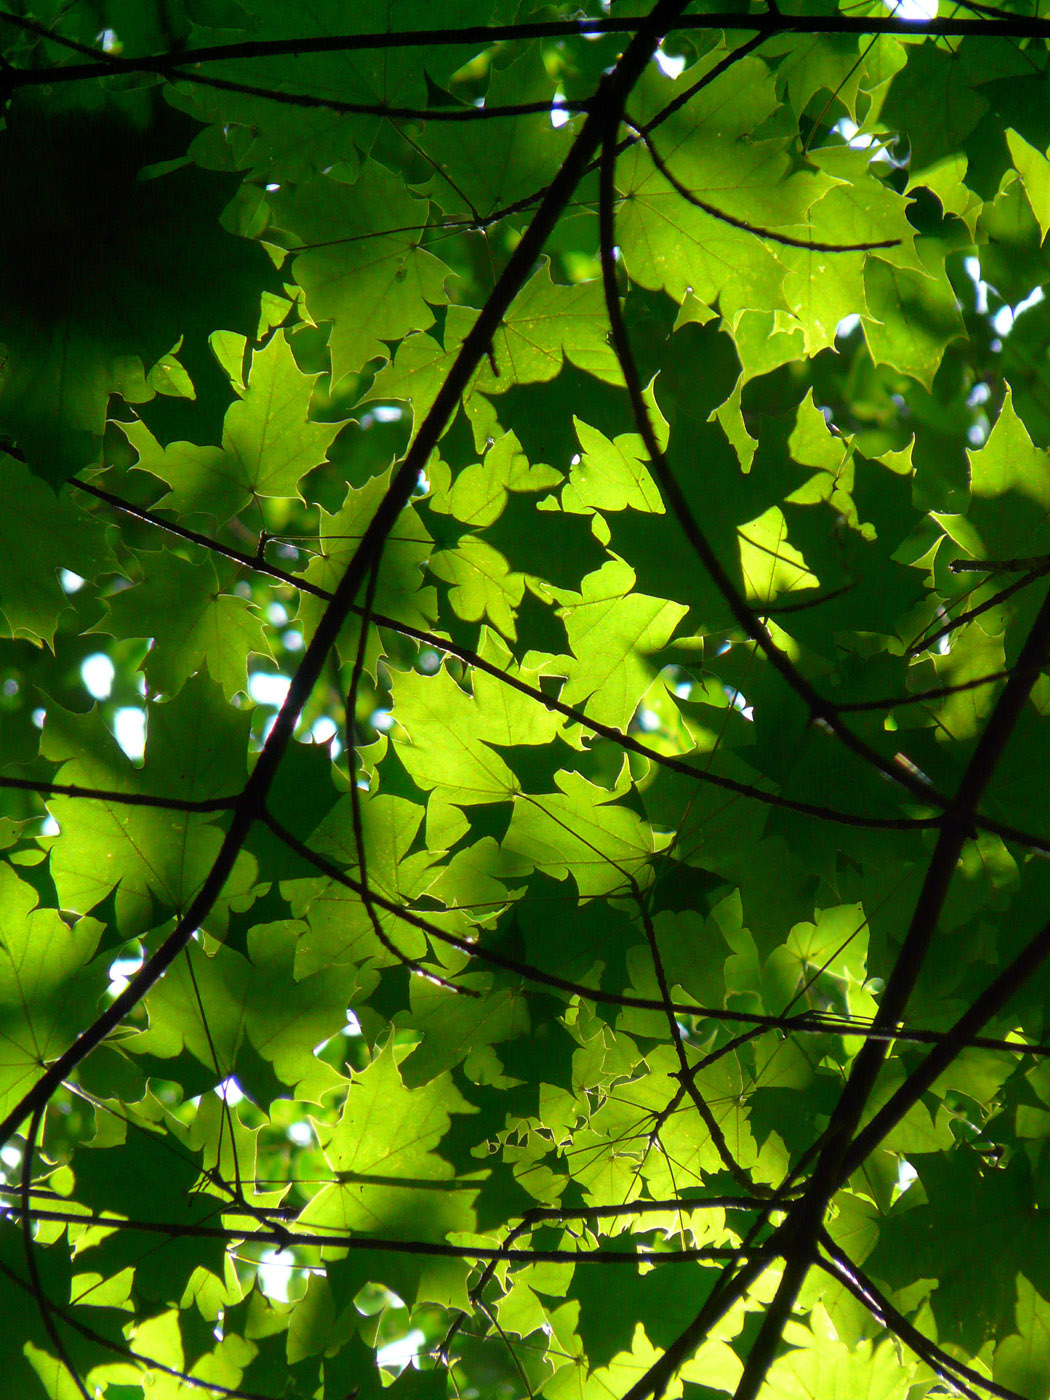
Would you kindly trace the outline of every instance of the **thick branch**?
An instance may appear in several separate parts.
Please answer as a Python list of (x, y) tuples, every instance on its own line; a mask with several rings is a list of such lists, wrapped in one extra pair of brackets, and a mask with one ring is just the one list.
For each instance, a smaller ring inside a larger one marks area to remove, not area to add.
[(820, 1242), (830, 1258), (817, 1257), (815, 1262), (845, 1287), (892, 1333), (920, 1357), (943, 1381), (967, 1394), (974, 1394), (964, 1382), (981, 1387), (1001, 1400), (1027, 1400), (1018, 1393), (981, 1375), (963, 1362), (957, 1360), (920, 1332), (824, 1231)]
[[(128, 59), (99, 53), (96, 61), (23, 70), (10, 75), (16, 87), (95, 79), (115, 73), (143, 72), (178, 78), (182, 68), (200, 64), (310, 54), (459, 46), (482, 49), (498, 43), (543, 38), (589, 37), (605, 34), (643, 34), (648, 21), (610, 16), (599, 19), (537, 22), (441, 29), (424, 29), (267, 40), (249, 40)], [(763, 13), (714, 12), (669, 18), (665, 29), (754, 33), (764, 37), (784, 33), (808, 34), (1018, 38), (1050, 38), (1050, 21), (1024, 16), (978, 19), (936, 18), (920, 22), (888, 16), (872, 16), (783, 14), (772, 9)], [(82, 53), (93, 51), (50, 32), (44, 25), (5, 13), (0, 21)]]
[[(875, 1024), (888, 1029), (901, 1020), (927, 954), (960, 854), (972, 828), (972, 815), (993, 774), (1030, 693), (1035, 675), (1046, 663), (1050, 640), (1050, 595), (1048, 591), (1019, 657), (1016, 672), (1005, 685), (964, 773), (952, 808), (945, 812), (939, 837), (905, 938), (880, 1002)], [(888, 1050), (884, 1042), (867, 1041), (861, 1048), (832, 1117), (830, 1128), (803, 1200), (785, 1224), (790, 1237), (784, 1274), (749, 1356), (735, 1400), (754, 1400), (774, 1357), (784, 1327), (811, 1262), (816, 1236), (831, 1196), (848, 1173), (846, 1163), (854, 1158), (848, 1142), (855, 1132)], [(1017, 963), (996, 982), (1020, 985)], [(993, 994), (988, 1012), (971, 1027), (976, 1031), (1002, 1002)], [(1036, 955), (1030, 945), (1028, 957), (1034, 968), (1046, 952)], [(942, 1045), (938, 1048), (946, 1066), (952, 1056)], [(981, 998), (968, 1015), (974, 1017)]]

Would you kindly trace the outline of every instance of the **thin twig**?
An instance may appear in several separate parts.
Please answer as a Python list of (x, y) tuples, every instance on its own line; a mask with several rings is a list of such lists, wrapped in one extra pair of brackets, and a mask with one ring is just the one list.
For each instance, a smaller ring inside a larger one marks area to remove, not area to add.
[(1042, 567), (1032, 570), (980, 603), (951, 619), (937, 630), (920, 638), (906, 649), (905, 656), (915, 656), (935, 645), (940, 640), (991, 609), (1006, 601), (1019, 591), (1046, 574), (1048, 568)]
[(890, 239), (852, 244), (828, 243), (794, 237), (754, 224), (747, 220), (734, 216), (703, 199), (684, 185), (670, 168), (659, 152), (650, 133), (642, 126), (625, 117), (625, 122), (642, 140), (655, 167), (681, 198), (718, 221), (763, 240), (799, 249), (837, 254), (872, 251), (901, 245), (901, 239)]
[(418, 961), (398, 948), (385, 932), (375, 902), (369, 880), (361, 795), (356, 769), (355, 717), (359, 689), (364, 670), (366, 652), (382, 555), (382, 542), (376, 551), (367, 583), (352, 674), (346, 700), (346, 729), (349, 763), (352, 824), (362, 901), (376, 937), (380, 944), (397, 962), (411, 971), (425, 975), (435, 983), (457, 993), (478, 996), (477, 992), (457, 985), (433, 972)]
[(109, 802), (115, 805), (133, 806), (192, 813), (210, 813), (229, 810), (236, 805), (237, 797), (193, 800), (134, 793), (69, 784), (56, 783), (43, 780), (17, 778), (0, 774), (0, 789), (20, 790), (33, 793), (42, 797), (61, 797)]
[(21, 1172), (20, 1207), (24, 1253), (30, 1288), (35, 1299), (41, 1322), (55, 1350), (58, 1361), (68, 1374), (83, 1400), (93, 1400), (91, 1395), (75, 1367), (56, 1325), (52, 1304), (43, 1285), (36, 1258), (36, 1246), (33, 1236), (34, 1213), (31, 1201), (33, 1155), (36, 1151), (46, 1105), (41, 1103), (34, 1110), (24, 1144)]

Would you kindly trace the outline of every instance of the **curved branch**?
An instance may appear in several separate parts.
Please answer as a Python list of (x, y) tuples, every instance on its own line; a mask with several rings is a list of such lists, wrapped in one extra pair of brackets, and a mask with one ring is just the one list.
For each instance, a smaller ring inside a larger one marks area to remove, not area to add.
[(765, 1196), (771, 1194), (770, 1188), (754, 1182), (732, 1153), (721, 1127), (696, 1082), (698, 1068), (690, 1065), (677, 1019), (655, 928), (643, 895), (634, 878), (630, 877), (632, 891), (644, 929), (670, 1035), (680, 1067), (677, 1077), (686, 1095), (693, 1103), (725, 1168), (737, 1183), (748, 1192)]
[(615, 190), (616, 130), (622, 112), (617, 112), (615, 121), (610, 118), (608, 141), (602, 163), (599, 209), (602, 281), (612, 344), (626, 385), (635, 424), (662, 495), (688, 543), (746, 636), (757, 646), (772, 667), (807, 708), (812, 721), (825, 727), (847, 748), (867, 764), (923, 802), (946, 809), (951, 804), (927, 779), (883, 756), (844, 723), (834, 703), (822, 696), (776, 643), (753, 609), (747, 604), (702, 531), (656, 437), (620, 305), (616, 274)]
[(671, 1250), (616, 1250), (522, 1249), (449, 1244), (438, 1241), (374, 1237), (345, 1232), (255, 1230), (243, 1231), (201, 1224), (139, 1220), (125, 1220), (44, 1209), (27, 1213), (23, 1206), (8, 1211), (23, 1221), (34, 1216), (52, 1221), (164, 1236), (169, 1239), (182, 1238), (271, 1243), (286, 1248), (337, 1248), (368, 1253), (394, 1253), (497, 1263), (578, 1263), (615, 1266), (660, 1263), (684, 1263), (701, 1259), (723, 1260), (736, 1252), (734, 1246), (700, 1246)]
[(361, 796), (356, 773), (355, 717), (358, 693), (363, 672), (370, 625), (374, 619), (373, 606), (382, 554), (382, 542), (377, 548), (368, 578), (363, 606), (360, 611), (361, 619), (358, 643), (346, 703), (346, 730), (349, 755), (350, 790), (353, 835), (358, 867), (362, 901), (376, 938), (384, 949), (399, 963), (411, 971), (425, 974), (439, 985), (459, 994), (478, 996), (474, 990), (460, 986), (426, 969), (415, 959), (400, 950), (383, 929), (369, 882)]
[[(866, 252), (900, 245), (901, 239), (890, 239), (852, 244), (836, 244), (798, 238), (768, 229), (732, 215), (701, 198), (685, 186), (674, 173), (660, 154), (648, 130), (625, 116), (623, 121), (642, 140), (655, 167), (681, 198), (718, 221), (763, 240), (798, 249), (830, 253)], [(815, 606), (817, 600), (810, 602), (785, 606), (778, 611)], [(846, 585), (836, 593), (841, 593), (853, 585)]]
[(46, 1104), (39, 1104), (34, 1111), (23, 1150), (20, 1187), (20, 1208), (24, 1254), (29, 1283), (43, 1327), (55, 1350), (59, 1362), (84, 1400), (93, 1400), (71, 1359), (56, 1325), (53, 1306), (41, 1279), (36, 1258), (36, 1247), (32, 1231), (34, 1212), (31, 1204), (32, 1160), (36, 1150)]
[(952, 618), (937, 630), (919, 639), (908, 647), (905, 654), (909, 656), (915, 656), (928, 649), (940, 640), (991, 609), (1006, 601), (1012, 596), (1048, 572), (1047, 566), (1040, 565), (978, 604)]
[[(147, 1369), (154, 1369), (177, 1380), (190, 1387), (226, 1397), (230, 1400), (272, 1400), (272, 1397), (262, 1395), (257, 1392), (226, 1386), (218, 1382), (206, 1380), (174, 1368), (125, 1344), (121, 1344), (85, 1324), (73, 1313), (52, 1303), (52, 1309), (67, 1325), (81, 1336), (113, 1354), (120, 1356)], [(7, 1265), (0, 1261), (0, 1275), (25, 1292), (33, 1293), (29, 1283), (20, 1277)]]

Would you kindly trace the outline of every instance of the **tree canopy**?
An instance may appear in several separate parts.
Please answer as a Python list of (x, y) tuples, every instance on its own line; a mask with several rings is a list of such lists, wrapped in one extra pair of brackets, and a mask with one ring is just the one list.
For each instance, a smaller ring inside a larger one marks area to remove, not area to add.
[(926, 1395), (1050, 1398), (1050, 520), (1050, 14), (1041, 1), (867, 0), (643, 0), (0, 0), (0, 1259), (2, 1385), (18, 1399), (220, 1397), (278, 1400), (674, 1400), (919, 1400)]

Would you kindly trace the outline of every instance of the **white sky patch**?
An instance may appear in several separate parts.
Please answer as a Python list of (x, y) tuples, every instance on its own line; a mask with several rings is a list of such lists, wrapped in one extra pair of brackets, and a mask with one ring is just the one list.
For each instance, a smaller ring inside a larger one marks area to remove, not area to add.
[(335, 722), (328, 716), (322, 716), (313, 723), (310, 732), (312, 737), (316, 743), (324, 744), (334, 738), (338, 732), (338, 728)]
[(392, 727), (395, 719), (389, 710), (381, 709), (377, 709), (372, 714), (369, 721), (372, 727), (381, 732), (388, 732)]
[(51, 836), (56, 836), (60, 834), (60, 827), (54, 817), (49, 814), (42, 819), (39, 835), (44, 837)]
[(883, 0), (886, 7), (891, 13), (892, 17), (909, 22), (924, 23), (937, 17), (938, 11), (938, 0)]
[(22, 1156), (21, 1151), (14, 1145), (9, 1144), (0, 1149), (0, 1158), (6, 1166), (13, 1168), (20, 1164)]
[(874, 147), (871, 157), (872, 162), (890, 162), (891, 158), (882, 138), (878, 138), (870, 133), (862, 132), (850, 118), (842, 117), (831, 130), (839, 133), (852, 149), (865, 150)]
[(425, 1334), (418, 1328), (412, 1328), (405, 1336), (385, 1345), (377, 1351), (376, 1358), (379, 1366), (400, 1371), (412, 1361), (426, 1342)]
[(550, 121), (553, 128), (558, 129), (564, 126), (570, 120), (571, 114), (563, 105), (564, 101), (564, 95), (559, 88), (555, 94), (550, 111)]
[(235, 1106), (245, 1098), (245, 1094), (235, 1078), (231, 1076), (215, 1087), (214, 1092), (231, 1106)]
[(346, 1024), (343, 1031), (344, 1035), (350, 1038), (361, 1037), (362, 1031), (360, 1021), (354, 1012), (348, 1009), (346, 1013)]
[(1042, 302), (1046, 298), (1042, 287), (1035, 287), (1031, 293), (1015, 306), (1004, 305), (991, 317), (991, 324), (997, 336), (1001, 338), (1007, 336), (1012, 329), (1017, 317), (1030, 308)]
[(287, 677), (269, 673), (257, 672), (251, 674), (248, 681), (249, 695), (256, 704), (279, 708), (284, 702), (290, 683)]
[(748, 703), (745, 698), (739, 691), (729, 687), (723, 687), (726, 693), (731, 705), (739, 711), (747, 721), (753, 722), (753, 709)]
[(279, 1302), (287, 1302), (289, 1298), (289, 1286), (291, 1281), (293, 1264), (290, 1256), (283, 1256), (276, 1250), (269, 1250), (262, 1256), (258, 1269), (258, 1281), (261, 1291), (267, 1296)]
[(850, 147), (856, 149), (868, 149), (873, 143), (875, 138), (870, 133), (862, 133), (857, 125), (848, 117), (842, 117), (832, 129), (840, 134)]
[[(1006, 304), (998, 308), (991, 318), (991, 326), (996, 336), (1002, 338), (1008, 336), (1018, 316), (1045, 300), (1045, 293), (1042, 287), (1036, 286), (1030, 293), (1014, 306)], [(988, 295), (991, 286), (982, 279), (980, 265), (975, 257), (966, 258), (964, 265), (975, 286), (975, 308), (978, 314), (987, 314), (989, 308)]]
[(988, 285), (983, 279), (979, 259), (973, 255), (964, 259), (964, 268), (974, 284), (976, 295), (975, 311), (979, 314), (986, 314), (988, 310)]
[(59, 581), (62, 588), (68, 595), (77, 592), (84, 586), (85, 580), (80, 576), (74, 572), (64, 568), (59, 571)]
[(146, 736), (146, 718), (144, 710), (137, 707), (121, 707), (114, 717), (114, 737), (127, 756), (133, 760), (141, 759), (144, 755)]
[(644, 732), (650, 733), (659, 730), (660, 726), (660, 718), (655, 712), (645, 706), (639, 709), (636, 717), (639, 728)]
[(1045, 292), (1041, 286), (1036, 286), (1030, 294), (1014, 307), (1014, 315), (1015, 319), (1028, 309), (1041, 303), (1045, 298)]
[(843, 318), (838, 324), (836, 328), (836, 338), (845, 338), (852, 334), (855, 329), (860, 325), (860, 316), (856, 314), (850, 314)]
[(129, 980), (142, 966), (143, 958), (141, 952), (136, 955), (118, 957), (110, 966), (109, 971), (110, 982), (108, 989), (110, 995), (114, 996), (118, 995), (127, 987)]
[(661, 47), (657, 49), (654, 57), (657, 64), (665, 76), (673, 80), (677, 79), (683, 71), (686, 65), (686, 60), (684, 56), (667, 54)]
[(312, 1146), (314, 1141), (313, 1132), (309, 1123), (305, 1119), (291, 1123), (287, 1130), (287, 1135), (290, 1140), (300, 1147), (307, 1147)]
[(290, 629), (282, 634), (282, 642), (286, 650), (293, 652), (298, 652), (304, 648), (304, 643), (302, 633), (294, 629)]
[(107, 700), (111, 693), (115, 672), (114, 664), (106, 654), (99, 652), (89, 656), (81, 663), (81, 678), (85, 687), (95, 700)]
[(897, 1187), (902, 1193), (908, 1190), (911, 1185), (917, 1180), (918, 1174), (915, 1168), (909, 1161), (902, 1159), (899, 1164)]
[(396, 405), (377, 405), (370, 411), (375, 422), (382, 423), (399, 422), (403, 416), (403, 409)]
[(973, 388), (970, 392), (967, 399), (967, 404), (972, 407), (981, 405), (988, 401), (991, 395), (990, 387), (986, 382), (982, 381), (975, 384)]

